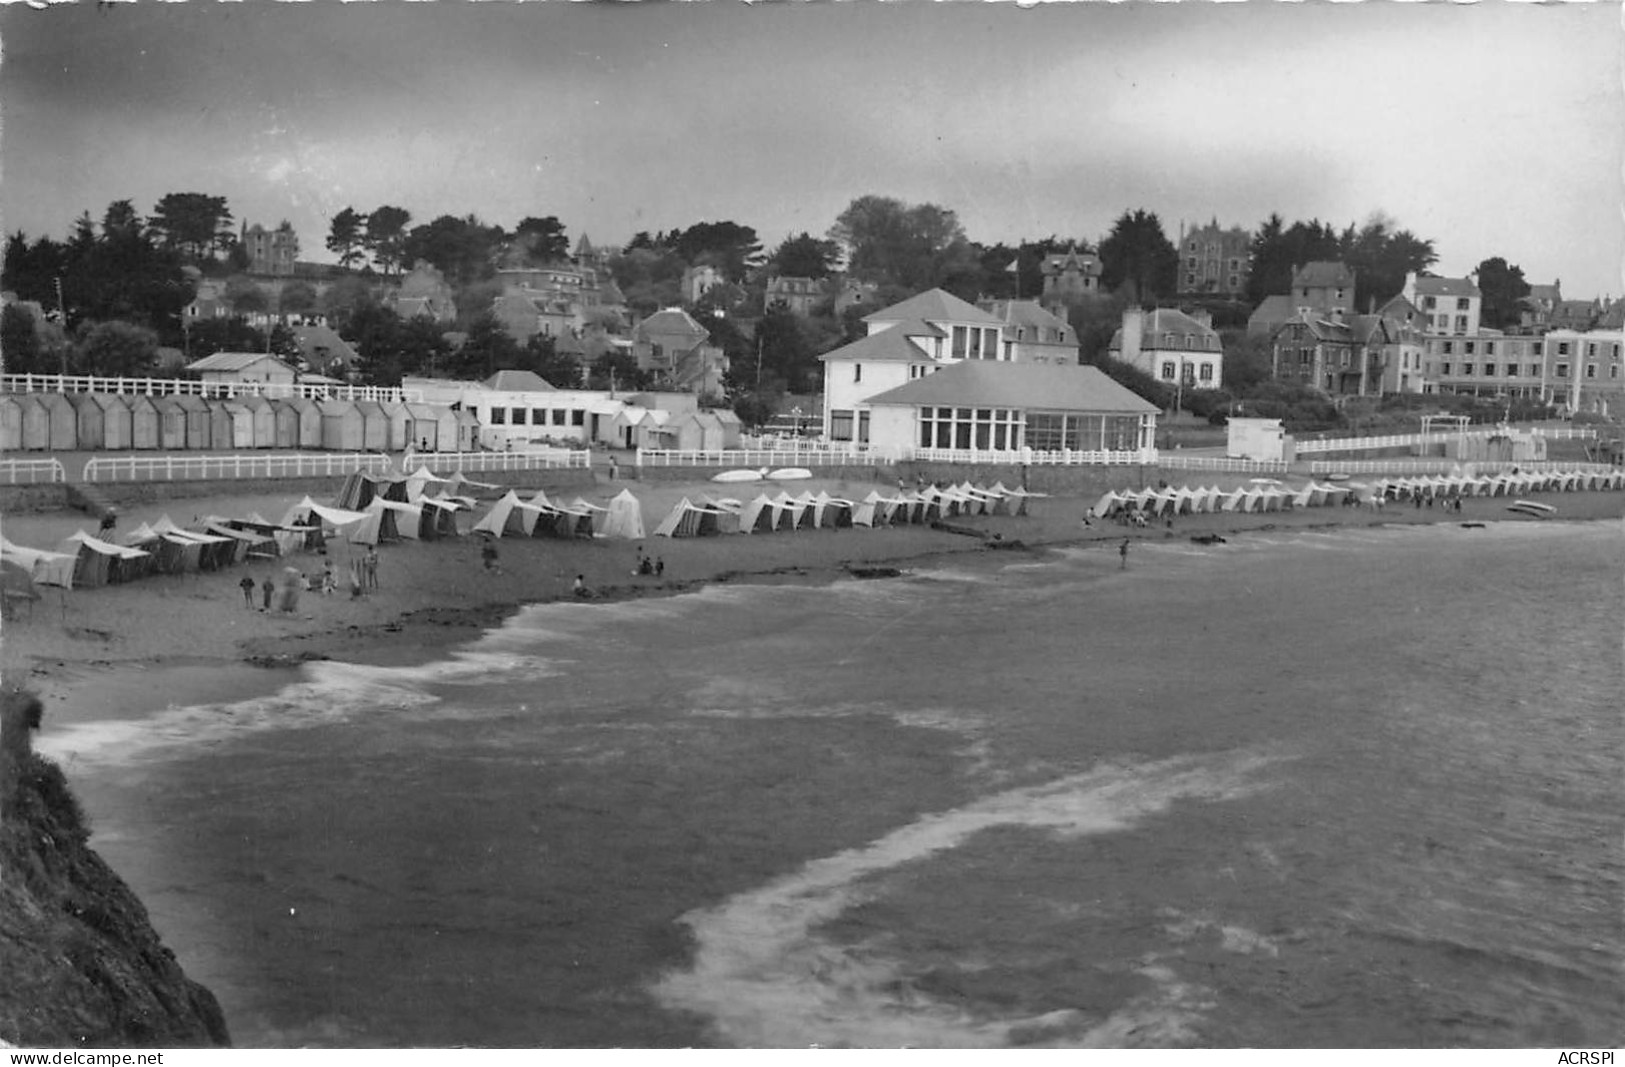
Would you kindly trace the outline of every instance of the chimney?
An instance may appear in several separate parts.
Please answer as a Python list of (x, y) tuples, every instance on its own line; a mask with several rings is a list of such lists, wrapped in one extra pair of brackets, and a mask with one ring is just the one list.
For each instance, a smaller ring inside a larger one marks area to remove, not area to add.
[(1137, 361), (1142, 345), (1144, 311), (1140, 307), (1135, 306), (1124, 309), (1122, 323), (1122, 339), (1119, 357), (1123, 362), (1133, 363)]

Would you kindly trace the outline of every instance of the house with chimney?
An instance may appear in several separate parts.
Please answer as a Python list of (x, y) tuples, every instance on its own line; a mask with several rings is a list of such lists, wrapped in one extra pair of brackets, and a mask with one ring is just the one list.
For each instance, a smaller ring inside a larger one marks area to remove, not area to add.
[(699, 394), (721, 394), (723, 376), (728, 368), (728, 361), (721, 348), (711, 343), (709, 332), (681, 307), (660, 309), (635, 325), (632, 332), (632, 352), (640, 369), (657, 375), (664, 388)]
[(1028, 300), (982, 300), (978, 306), (1004, 323), (1000, 342), (1002, 346), (1001, 358), (1007, 361), (1030, 363), (1074, 365), (1079, 362), (1080, 348), (1075, 331), (1067, 321), (1045, 309), (1039, 302)]
[(1204, 310), (1186, 312), (1171, 308), (1159, 308), (1148, 312), (1138, 306), (1124, 309), (1121, 327), (1115, 332), (1109, 346), (1108, 355), (1148, 373), (1159, 381), (1182, 388), (1199, 389), (1221, 389), (1223, 380), (1223, 354), (1221, 340), (1212, 326), (1210, 313)]

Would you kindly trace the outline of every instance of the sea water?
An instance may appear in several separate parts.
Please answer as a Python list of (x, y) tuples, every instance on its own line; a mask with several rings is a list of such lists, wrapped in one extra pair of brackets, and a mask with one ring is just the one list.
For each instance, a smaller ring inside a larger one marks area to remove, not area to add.
[(740, 1046), (1496, 1046), (1617, 1044), (1622, 1037), (1622, 595), (1619, 524), (1506, 524), (1245, 534), (1208, 547), (1176, 539), (1027, 555), (962, 556), (891, 579), (816, 586), (715, 586), (667, 600), (537, 606), (434, 661), (404, 668), (313, 662), (280, 692), (233, 703), (168, 708), (134, 721), (89, 722), (42, 739), (88, 800), (100, 849), (140, 893), (187, 970), (219, 994), (239, 1045)]

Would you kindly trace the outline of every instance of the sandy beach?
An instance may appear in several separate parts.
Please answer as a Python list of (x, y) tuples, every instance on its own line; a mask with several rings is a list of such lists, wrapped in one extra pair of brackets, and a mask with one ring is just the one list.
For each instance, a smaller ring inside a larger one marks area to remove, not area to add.
[[(423, 650), (470, 638), (525, 605), (571, 597), (574, 578), (581, 575), (598, 603), (676, 594), (712, 582), (818, 582), (840, 577), (854, 567), (922, 565), (936, 556), (989, 550), (984, 540), (922, 525), (634, 541), (503, 538), (497, 572), (482, 566), (479, 537), (381, 545), (378, 590), (366, 596), (305, 594), (295, 615), (248, 609), (237, 584), (245, 574), (260, 583), (292, 566), (318, 576), (324, 558), (309, 553), (186, 576), (155, 575), (132, 583), (68, 591), (43, 586), (44, 598), (0, 630), (0, 677), (7, 686), (28, 686), (62, 711), (69, 694), (84, 694), (105, 716), (121, 701), (142, 705), (154, 700), (120, 670), (194, 666), (200, 693), (162, 694), (163, 702), (242, 689), (244, 674), (237, 670), (212, 679), (207, 669), (245, 663), (272, 669), (314, 658), (379, 663), (411, 662)], [(1502, 498), (1468, 498), (1462, 512), (1390, 504), (1387, 508), (1325, 507), (1272, 513), (1195, 515), (1145, 529), (1081, 520), (1093, 500), (1058, 495), (1033, 499), (1027, 516), (980, 516), (954, 520), (1034, 551), (1091, 543), (1113, 553), (1121, 540), (1184, 538), (1257, 529), (1431, 523), (1616, 519), (1625, 514), (1625, 494), (1614, 492), (1536, 494), (1558, 510), (1554, 519), (1537, 520), (1508, 512)], [(265, 495), (178, 500), (124, 510), (122, 530), (169, 515), (183, 526), (204, 515), (283, 514), (298, 495)], [(580, 495), (601, 505), (626, 486), (639, 498), (650, 531), (682, 496), (721, 495), (726, 488), (706, 481), (600, 482)], [(75, 531), (95, 526), (77, 511), (5, 517), (4, 534), (18, 544), (51, 549)], [(816, 478), (795, 486), (857, 499), (883, 484)], [(666, 563), (660, 577), (636, 575), (639, 550)], [(342, 577), (355, 546), (334, 542), (331, 555)]]

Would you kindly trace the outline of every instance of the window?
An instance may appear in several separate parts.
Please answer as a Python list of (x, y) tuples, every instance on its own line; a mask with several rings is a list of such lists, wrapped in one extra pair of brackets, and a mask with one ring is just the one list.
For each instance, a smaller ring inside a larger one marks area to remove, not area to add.
[(582, 409), (574, 409), (571, 413), (571, 424), (575, 426), (585, 426), (585, 411)]
[(1619, 376), (1619, 364), (1610, 365), (1609, 372), (1609, 379), (1617, 379)]
[(546, 425), (548, 421), (547, 412), (543, 409), (533, 409), (530, 414), (530, 418), (531, 424), (536, 426)]
[(1557, 347), (1557, 354), (1561, 356), (1566, 356), (1570, 354), (1570, 346), (1569, 342), (1560, 342)]
[(861, 363), (853, 363), (853, 383), (860, 383), (862, 380), (862, 372), (863, 368)]
[(1474, 354), (1475, 350), (1475, 342), (1470, 340), (1463, 342), (1463, 350), (1464, 354)]
[(870, 412), (867, 410), (863, 410), (858, 413), (858, 443), (865, 444), (869, 443), (870, 425)]
[(1167, 381), (1173, 381), (1176, 377), (1176, 366), (1174, 362), (1170, 361), (1164, 361), (1161, 366), (1161, 379)]
[(1491, 341), (1486, 341), (1484, 344), (1484, 351), (1486, 355), (1491, 355), (1495, 354), (1495, 342)]
[(852, 441), (853, 427), (853, 412), (849, 410), (832, 410), (830, 414), (830, 439), (837, 441)]
[(1557, 378), (1568, 378), (1569, 366), (1567, 363), (1558, 363), (1554, 365), (1554, 376)]
[(566, 425), (567, 421), (567, 413), (565, 409), (552, 409), (552, 417), (550, 421), (553, 425), (562, 426)]
[(517, 426), (526, 424), (526, 409), (515, 407), (510, 410), (510, 423)]
[(1531, 363), (1528, 367), (1528, 371), (1527, 376), (1533, 378), (1540, 378), (1541, 374), (1541, 365), (1537, 363)]
[(1187, 265), (1188, 269), (1195, 270), (1198, 265), (1198, 259), (1193, 256), (1188, 258)]
[(1214, 367), (1210, 364), (1205, 363), (1200, 366), (1199, 373), (1200, 380), (1205, 383), (1213, 381), (1213, 373)]
[(1452, 354), (1453, 350), (1454, 342), (1447, 340), (1441, 342), (1440, 349), (1443, 354)]
[(1424, 298), (1423, 305), (1423, 309), (1431, 311), (1436, 307), (1436, 301), (1434, 297), (1429, 296)]
[(1595, 357), (1597, 347), (1594, 342), (1586, 344), (1586, 357)]
[(1457, 311), (1458, 310), (1464, 311), (1469, 309), (1470, 303), (1468, 298), (1458, 298), (1456, 304)]
[(1488, 377), (1496, 375), (1496, 364), (1492, 362), (1486, 362), (1483, 367), (1483, 375)]
[(490, 412), (490, 417), (489, 422), (493, 425), (504, 425), (506, 421), (506, 410), (498, 407), (493, 407)]
[(1461, 372), (1463, 376), (1473, 376), (1475, 364), (1471, 362), (1464, 362), (1462, 365)]
[(977, 360), (982, 358), (982, 345), (983, 331), (978, 329), (970, 329), (968, 336), (969, 345), (967, 355), (969, 359)]
[(1456, 331), (1463, 333), (1467, 331), (1467, 316), (1461, 315), (1456, 317)]
[(1239, 258), (1231, 258), (1229, 261), (1229, 271), (1238, 271), (1240, 268), (1240, 262)]
[(1188, 272), (1185, 276), (1185, 282), (1187, 286), (1195, 285), (1195, 275)]
[(952, 357), (956, 359), (964, 359), (968, 345), (967, 336), (969, 331), (966, 326), (952, 326)]
[(1585, 377), (1588, 379), (1592, 379), (1596, 378), (1596, 371), (1597, 367), (1595, 363), (1587, 363), (1585, 369)]
[(1446, 361), (1441, 363), (1441, 376), (1450, 376), (1452, 372), (1452, 362)]

